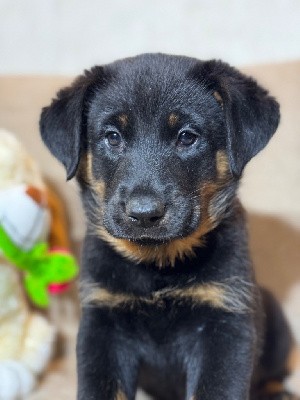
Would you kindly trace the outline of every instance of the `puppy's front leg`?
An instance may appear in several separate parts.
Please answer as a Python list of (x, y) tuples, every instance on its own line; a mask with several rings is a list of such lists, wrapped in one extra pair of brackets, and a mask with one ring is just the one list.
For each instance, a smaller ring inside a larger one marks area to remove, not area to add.
[(202, 349), (202, 356), (197, 355), (197, 350), (192, 356), (189, 363), (187, 377), (187, 400), (249, 400), (250, 386), (253, 369), (254, 359), (254, 347), (256, 340), (255, 328), (249, 318), (245, 316), (238, 317), (226, 315), (225, 318), (221, 318), (205, 328), (206, 332), (204, 340), (201, 345)]
[(137, 359), (132, 341), (125, 337), (121, 328), (116, 328), (116, 323), (111, 313), (114, 311), (108, 309), (88, 308), (84, 308), (81, 320), (77, 344), (78, 391), (77, 400), (133, 400), (135, 396), (138, 365), (137, 364)]

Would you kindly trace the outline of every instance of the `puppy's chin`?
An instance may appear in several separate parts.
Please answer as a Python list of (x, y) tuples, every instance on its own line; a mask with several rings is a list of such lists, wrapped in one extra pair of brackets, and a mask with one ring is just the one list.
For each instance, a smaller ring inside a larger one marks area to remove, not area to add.
[(139, 237), (128, 235), (112, 234), (102, 226), (98, 231), (98, 236), (109, 244), (120, 254), (136, 263), (154, 263), (157, 267), (172, 266), (174, 267), (177, 259), (182, 261), (187, 257), (189, 258), (195, 255), (194, 248), (204, 245), (202, 237), (208, 230), (200, 225), (196, 230), (193, 230), (191, 234), (174, 236), (150, 236), (150, 234), (144, 234)]

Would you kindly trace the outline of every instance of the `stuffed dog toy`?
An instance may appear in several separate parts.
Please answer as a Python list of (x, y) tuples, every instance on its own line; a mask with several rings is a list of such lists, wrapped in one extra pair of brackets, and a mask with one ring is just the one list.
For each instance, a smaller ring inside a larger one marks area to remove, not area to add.
[(78, 400), (131, 400), (135, 398), (137, 387), (141, 387), (157, 400), (273, 400), (294, 399), (292, 395), (284, 391), (282, 383), (288, 372), (288, 359), (291, 348), (291, 336), (280, 308), (268, 292), (259, 288), (256, 283), (249, 254), (244, 212), (237, 198), (237, 188), (245, 165), (268, 143), (279, 123), (279, 107), (275, 99), (252, 79), (221, 61), (201, 61), (191, 58), (158, 54), (148, 54), (93, 68), (82, 75), (69, 87), (60, 91), (50, 106), (43, 109), (40, 124), (42, 138), (54, 156), (64, 164), (69, 179), (75, 176), (79, 182), (87, 221), (87, 229), (82, 258), (81, 286), (82, 314), (78, 340)]

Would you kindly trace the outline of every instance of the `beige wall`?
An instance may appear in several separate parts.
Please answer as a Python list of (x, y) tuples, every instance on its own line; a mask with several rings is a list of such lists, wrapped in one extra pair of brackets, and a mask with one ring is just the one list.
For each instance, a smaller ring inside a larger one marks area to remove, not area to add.
[(291, 60), (300, 58), (300, 0), (101, 0), (0, 0), (0, 73), (77, 73), (95, 63), (102, 63), (138, 53), (158, 51), (190, 55), (205, 59), (217, 57), (237, 65), (254, 64), (264, 62)]

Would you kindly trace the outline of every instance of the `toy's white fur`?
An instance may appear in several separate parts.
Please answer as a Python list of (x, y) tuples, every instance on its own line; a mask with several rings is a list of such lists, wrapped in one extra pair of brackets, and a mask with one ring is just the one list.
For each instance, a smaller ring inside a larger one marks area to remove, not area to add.
[(44, 187), (43, 181), (37, 165), (34, 160), (30, 157), (21, 144), (13, 135), (13, 134), (3, 129), (0, 129), (0, 189), (2, 189), (21, 184), (31, 185), (43, 189)]
[[(6, 262), (0, 253), (0, 400), (18, 400), (26, 398), (35, 385), (38, 375), (44, 371), (50, 359), (55, 335), (54, 327), (49, 323), (45, 317), (31, 311), (21, 289), (17, 271)], [(11, 133), (0, 129), (0, 190), (7, 189), (20, 184), (32, 185), (43, 190), (44, 186), (43, 181), (37, 165), (27, 153), (19, 142)]]
[(10, 400), (21, 399), (25, 398), (31, 392), (34, 387), (35, 383), (35, 377), (27, 367), (21, 362), (13, 360), (9, 360), (0, 362), (0, 377), (1, 381), (0, 386), (0, 400)]

